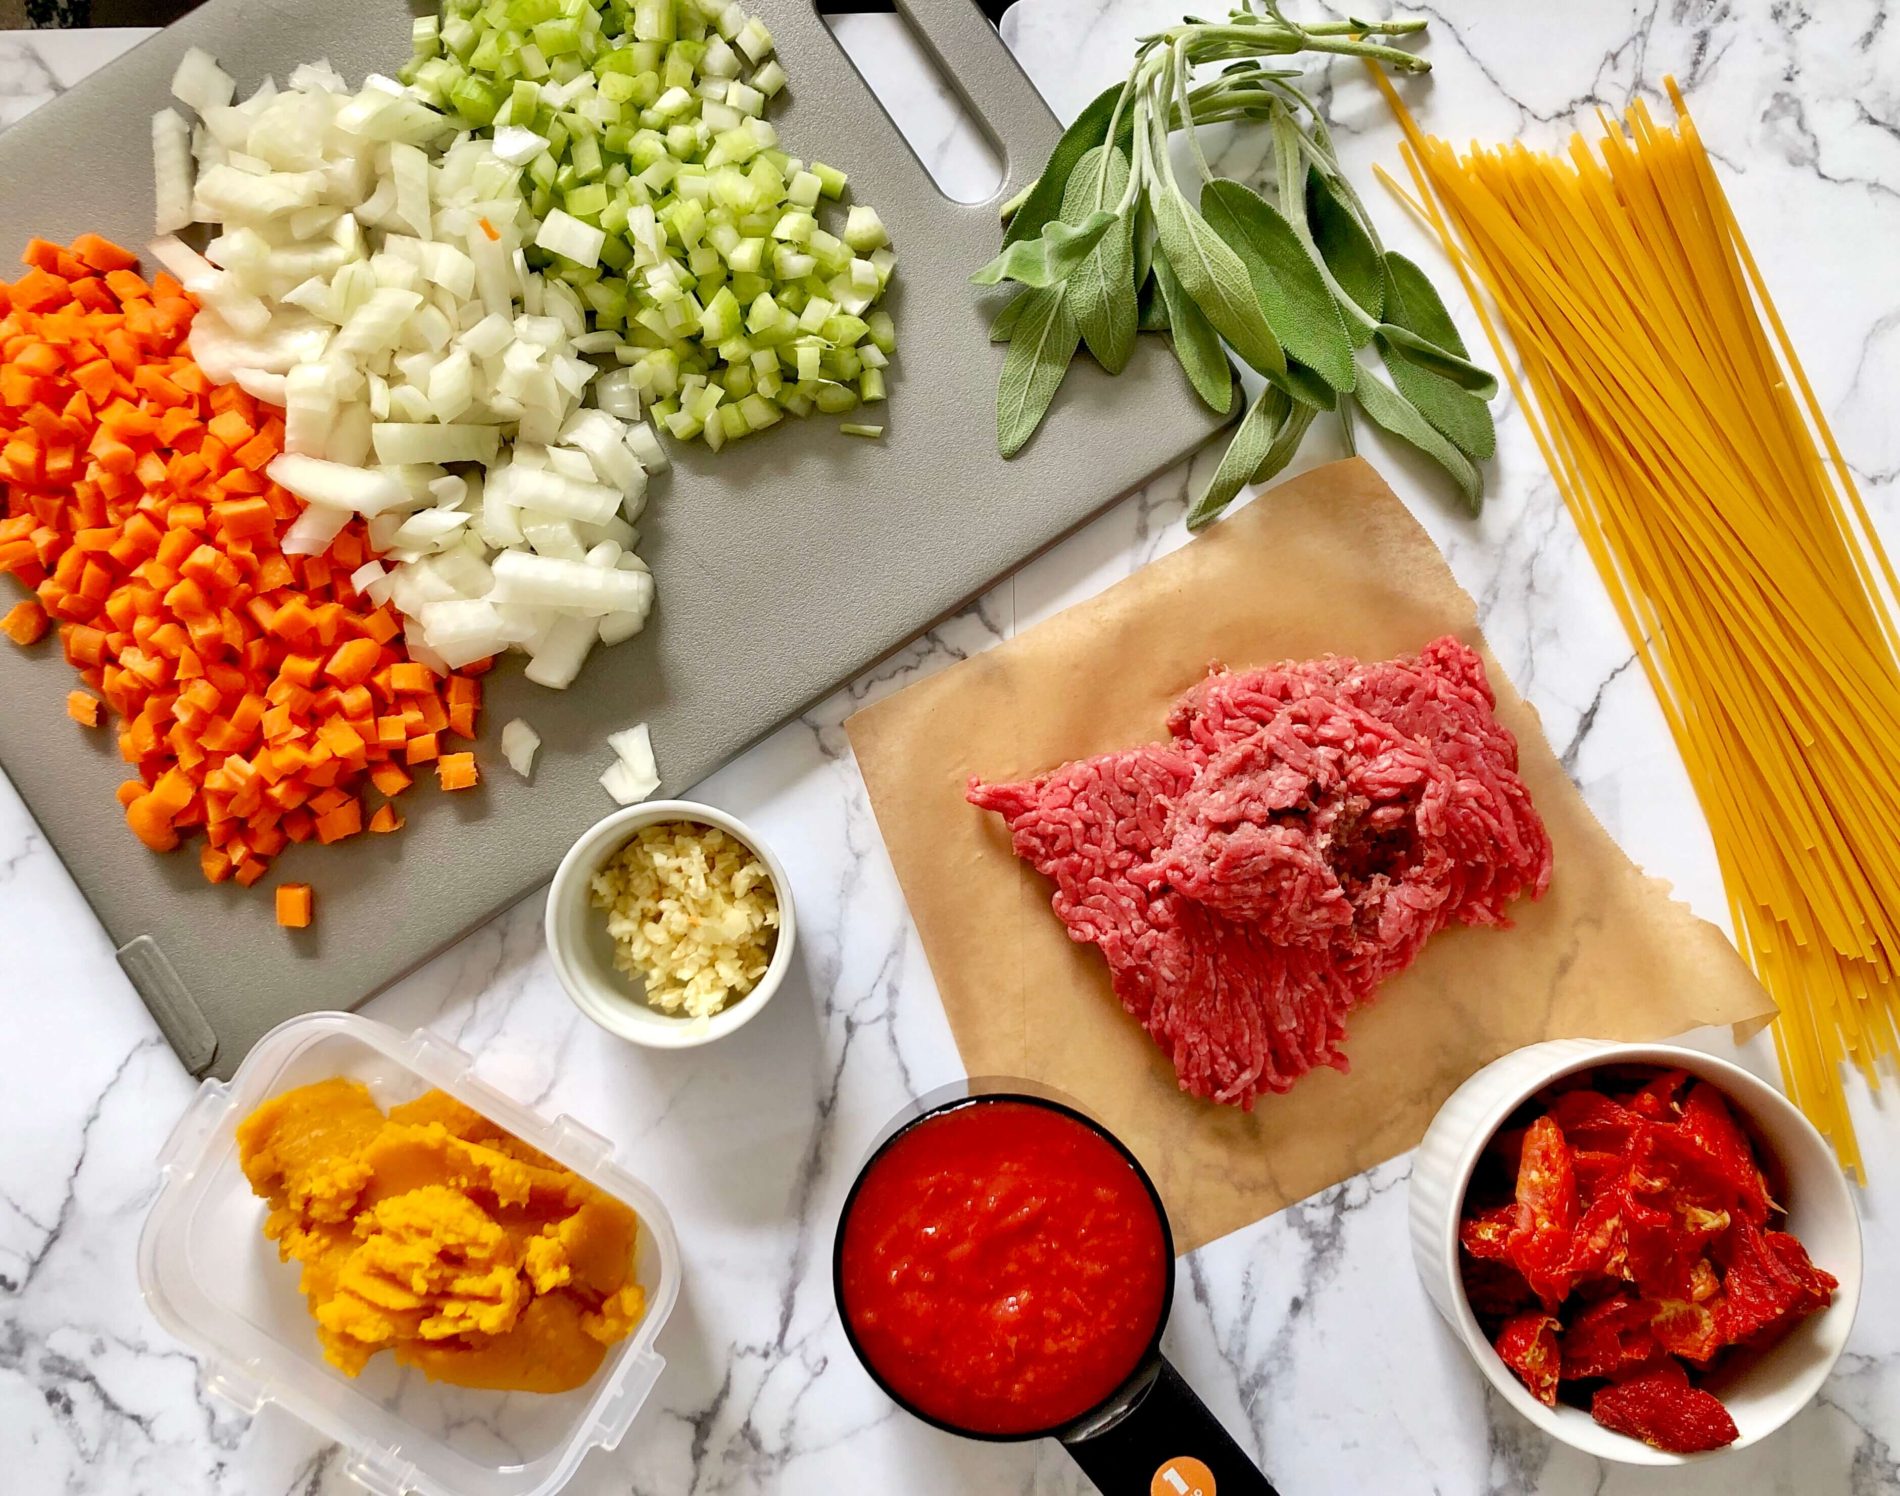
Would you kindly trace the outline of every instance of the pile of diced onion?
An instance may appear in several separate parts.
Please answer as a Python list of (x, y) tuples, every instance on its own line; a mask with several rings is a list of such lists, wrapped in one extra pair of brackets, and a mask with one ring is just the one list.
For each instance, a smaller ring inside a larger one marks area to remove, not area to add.
[(382, 554), (351, 576), (359, 591), (404, 613), (410, 654), (438, 669), (453, 669), (511, 649), (529, 654), (528, 677), (547, 687), (567, 687), (596, 642), (615, 643), (640, 631), (653, 601), (653, 579), (635, 551), (648, 474), (666, 462), (635, 401), (613, 400), (608, 411), (584, 403), (617, 337), (588, 330), (584, 301), (574, 287), (530, 268), (524, 249), (538, 235), (517, 164), (394, 81), (373, 76), (355, 93), (325, 64), (306, 65), (236, 104), (234, 80), (195, 48), (180, 65), (173, 92), (201, 117), (195, 128), (170, 109), (154, 117), (159, 232), (168, 235), (197, 221), (216, 228), (202, 257), (173, 236), (159, 239), (152, 252), (202, 304), (190, 338), (193, 356), (214, 380), (235, 383), (286, 409), (285, 450), (268, 472), (307, 506), (284, 537), (286, 551), (321, 554), (354, 513), (367, 517), (370, 542)]

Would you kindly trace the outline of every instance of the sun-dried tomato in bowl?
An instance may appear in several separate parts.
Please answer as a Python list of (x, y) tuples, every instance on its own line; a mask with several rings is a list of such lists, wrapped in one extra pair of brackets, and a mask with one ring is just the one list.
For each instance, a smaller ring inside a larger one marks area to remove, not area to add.
[(1560, 1399), (1588, 1408), (1599, 1424), (1668, 1452), (1694, 1453), (1723, 1447), (1737, 1439), (1737, 1428), (1717, 1396), (1699, 1384), (1727, 1359), (1768, 1348), (1802, 1318), (1829, 1306), (1838, 1281), (1811, 1261), (1798, 1239), (1774, 1225), (1783, 1217), (1754, 1146), (1716, 1087), (1679, 1069), (1608, 1067), (1568, 1077), (1531, 1100), (1495, 1134), (1471, 1182), (1460, 1216), (1460, 1262), (1467, 1299), (1502, 1360), (1539, 1401), (1553, 1408)]

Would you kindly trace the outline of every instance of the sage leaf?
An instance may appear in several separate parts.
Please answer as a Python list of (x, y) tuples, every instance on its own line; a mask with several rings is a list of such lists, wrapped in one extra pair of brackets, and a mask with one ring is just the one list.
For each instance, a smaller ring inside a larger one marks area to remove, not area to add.
[(1498, 384), (1494, 375), (1465, 358), (1435, 344), (1397, 324), (1381, 323), (1375, 330), (1374, 338), (1383, 353), (1399, 359), (1435, 374), (1460, 388), (1484, 399), (1496, 395)]
[(1151, 273), (1139, 294), (1137, 331), (1144, 333), (1154, 333), (1170, 331), (1171, 324), (1166, 301), (1162, 294), (1158, 276), (1151, 264)]
[(1153, 266), (1153, 274), (1169, 324), (1173, 349), (1197, 394), (1213, 411), (1225, 415), (1233, 408), (1234, 374), (1215, 328), (1183, 288), (1173, 270), (1164, 246), (1157, 245)]
[(1311, 368), (1335, 390), (1351, 390), (1356, 375), (1352, 345), (1333, 295), (1312, 255), (1290, 223), (1269, 203), (1240, 183), (1216, 178), (1202, 190), (1202, 212), (1209, 225), (1242, 261), (1259, 305), (1286, 352)]
[(1132, 247), (1133, 267), (1133, 280), (1138, 292), (1148, 284), (1152, 267), (1155, 241), (1155, 230), (1153, 210), (1144, 191), (1135, 210)]
[[(1484, 399), (1419, 365), (1393, 355), (1382, 344), (1381, 357), (1399, 392), (1450, 442), (1474, 461), (1486, 461), (1496, 453), (1496, 434), (1492, 416)], [(1458, 353), (1465, 351), (1462, 339), (1431, 284), (1418, 267), (1398, 254), (1385, 255), (1386, 283), (1384, 313), (1388, 321)]]
[(1041, 424), (1065, 376), (1079, 341), (1079, 333), (1064, 286), (1035, 289), (1024, 297), (1024, 306), (1013, 333), (997, 387), (998, 450), (1005, 459), (1019, 451)]
[(1301, 196), (1302, 179), (1299, 168), (1304, 158), (1301, 132), (1290, 111), (1276, 101), (1271, 114), (1271, 131), (1273, 140), (1280, 213), (1291, 222), (1303, 214), (1304, 206)]
[[(1088, 150), (1102, 143), (1125, 85), (1117, 82), (1101, 92), (1085, 107), (1059, 139), (1034, 186), (1010, 220), (1003, 237), (1003, 246), (1039, 236), (1046, 225), (1061, 216), (1069, 177)], [(1132, 125), (1132, 110), (1124, 110), (1124, 127)]]
[(1278, 386), (1298, 402), (1319, 409), (1332, 410), (1339, 404), (1339, 392), (1311, 369), (1296, 359), (1288, 358), (1286, 371), (1280, 374), (1263, 376), (1271, 383)]
[[(1111, 374), (1121, 373), (1133, 352), (1138, 314), (1137, 298), (1132, 276), (1133, 215), (1125, 215), (1102, 239), (1066, 280), (1071, 307), (1082, 337), (1092, 355)], [(1077, 222), (1092, 209), (1099, 195), (1107, 202), (1119, 201), (1131, 171), (1126, 155), (1112, 146), (1098, 146), (1087, 153), (1070, 178), (1063, 209), (1064, 221)]]
[(1196, 530), (1210, 522), (1223, 511), (1269, 455), (1296, 402), (1276, 386), (1268, 385), (1245, 414), (1206, 490), (1197, 499), (1186, 516), (1187, 529)]
[(1119, 215), (1107, 209), (1091, 213), (1081, 223), (1073, 225), (1057, 220), (1046, 224), (1039, 238), (1019, 240), (1011, 244), (970, 278), (977, 285), (994, 285), (1010, 279), (1040, 289), (1062, 282), (1083, 262), (1112, 226), (1120, 222)]
[[(1205, 219), (1171, 191), (1160, 194), (1156, 206), (1158, 240), (1178, 284), (1202, 315), (1248, 365), (1263, 373), (1285, 371), (1285, 357), (1281, 345), (1267, 319), (1246, 265)], [(1171, 301), (1169, 311), (1177, 332), (1182, 326), (1181, 309)]]
[(988, 338), (993, 343), (1004, 343), (1008, 342), (1032, 292), (1024, 288), (1004, 304), (990, 324)]
[(1483, 495), (1481, 475), (1469, 459), (1431, 424), (1416, 408), (1375, 375), (1364, 372), (1352, 395), (1368, 417), (1387, 431), (1416, 447), (1444, 467), (1464, 494), (1468, 507), (1473, 514), (1479, 512)]
[[(1360, 221), (1317, 168), (1311, 168), (1306, 182), (1306, 210), (1308, 227), (1320, 255), (1336, 284), (1375, 323), (1384, 316), (1386, 275), (1379, 250)], [(1370, 334), (1359, 330), (1353, 340), (1358, 347), (1370, 340)], [(1355, 334), (1356, 324), (1348, 323), (1349, 336)]]
[(1389, 251), (1383, 256), (1383, 268), (1387, 279), (1387, 296), (1394, 302), (1381, 313), (1386, 321), (1405, 327), (1431, 342), (1460, 356), (1468, 356), (1468, 350), (1436, 289), (1420, 267), (1399, 252)]
[[(1315, 408), (1296, 401), (1268, 450), (1248, 478), (1248, 484), (1258, 485), (1269, 481), (1286, 467), (1296, 453), (1318, 412)], [(1350, 406), (1350, 401), (1342, 401), (1340, 407), (1343, 411)]]

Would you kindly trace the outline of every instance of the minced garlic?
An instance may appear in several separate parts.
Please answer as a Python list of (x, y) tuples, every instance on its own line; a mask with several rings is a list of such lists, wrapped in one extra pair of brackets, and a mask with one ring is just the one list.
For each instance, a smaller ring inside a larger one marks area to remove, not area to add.
[(643, 979), (648, 1004), (668, 1013), (704, 1019), (751, 991), (766, 971), (775, 945), (779, 921), (778, 901), (767, 869), (747, 846), (717, 827), (675, 820), (641, 828), (592, 879), (592, 903), (606, 912), (616, 968)]

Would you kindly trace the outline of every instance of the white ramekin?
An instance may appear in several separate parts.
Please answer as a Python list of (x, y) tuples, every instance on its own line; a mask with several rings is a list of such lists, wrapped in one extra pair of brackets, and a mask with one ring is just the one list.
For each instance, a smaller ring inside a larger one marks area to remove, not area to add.
[[(561, 861), (548, 890), (544, 935), (559, 980), (578, 1008), (601, 1027), (632, 1042), (655, 1048), (688, 1048), (712, 1042), (750, 1022), (774, 995), (791, 965), (796, 924), (791, 885), (778, 856), (743, 822), (713, 807), (689, 801), (672, 800), (637, 804), (608, 815), (582, 834)], [(615, 968), (604, 912), (591, 904), (592, 876), (641, 828), (667, 821), (688, 821), (720, 828), (754, 852), (767, 868), (778, 903), (780, 922), (776, 943), (766, 972), (751, 991), (706, 1019), (669, 1014), (649, 1005), (639, 980)]]
[[(1519, 1049), (1480, 1069), (1447, 1099), (1429, 1126), (1415, 1155), (1409, 1190), (1410, 1231), (1416, 1268), (1434, 1304), (1503, 1399), (1550, 1436), (1593, 1456), (1629, 1464), (1673, 1466), (1746, 1447), (1776, 1431), (1813, 1399), (1838, 1359), (1854, 1323), (1863, 1273), (1859, 1220), (1850, 1188), (1825, 1140), (1782, 1093), (1746, 1070), (1699, 1051), (1676, 1046), (1559, 1039)], [(1533, 1094), (1562, 1077), (1609, 1064), (1678, 1067), (1715, 1085), (1774, 1158), (1768, 1172), (1784, 1181), (1777, 1198), (1789, 1211), (1787, 1229), (1799, 1238), (1816, 1264), (1840, 1280), (1832, 1305), (1802, 1321), (1774, 1347), (1713, 1386), (1735, 1420), (1740, 1436), (1727, 1450), (1688, 1456), (1663, 1452), (1597, 1425), (1587, 1411), (1564, 1404), (1549, 1409), (1535, 1399), (1495, 1354), (1465, 1297), (1459, 1265), (1458, 1225), (1464, 1196), (1480, 1154), (1506, 1118)]]

